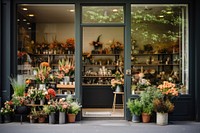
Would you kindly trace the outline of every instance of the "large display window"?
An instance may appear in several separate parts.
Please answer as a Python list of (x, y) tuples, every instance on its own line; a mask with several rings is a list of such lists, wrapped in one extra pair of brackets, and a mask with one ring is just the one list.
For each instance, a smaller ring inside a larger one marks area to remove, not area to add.
[(44, 84), (47, 86), (44, 88), (49, 88), (49, 87), (57, 89), (58, 93), (70, 93), (74, 94), (75, 88), (75, 79), (74, 75), (75, 69), (75, 55), (74, 57), (75, 49), (75, 31), (74, 24), (75, 6), (72, 4), (19, 4), (17, 8), (17, 46), (17, 78), (19, 82), (23, 82), (29, 79), (34, 83), (33, 86), (39, 88), (38, 84)]
[(188, 53), (189, 49), (188, 44), (188, 10), (187, 5), (175, 5), (161, 4), (163, 5), (155, 4), (131, 4), (131, 50), (132, 74), (132, 94), (138, 94), (151, 84), (152, 85), (156, 85), (160, 84), (164, 81), (169, 81), (174, 83), (180, 86), (180, 94), (189, 94), (189, 74), (188, 70), (189, 64), (188, 58), (189, 54)]

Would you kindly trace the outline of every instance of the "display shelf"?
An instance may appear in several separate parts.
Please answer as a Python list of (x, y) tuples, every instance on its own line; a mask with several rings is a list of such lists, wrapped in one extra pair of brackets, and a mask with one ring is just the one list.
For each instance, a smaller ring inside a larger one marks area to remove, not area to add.
[(38, 56), (74, 56), (74, 54), (31, 54), (29, 55)]
[(83, 66), (88, 67), (103, 67), (101, 66), (110, 67), (117, 67), (119, 65), (101, 65), (89, 64), (83, 64)]
[(121, 54), (91, 54), (91, 56), (119, 56)]
[(145, 53), (133, 54), (130, 55), (134, 56), (153, 56), (156, 55), (154, 56), (159, 55), (178, 55), (180, 53), (177, 52), (175, 53)]
[(114, 78), (114, 76), (81, 76), (84, 78)]
[(84, 84), (86, 83), (82, 84), (82, 86), (111, 86), (111, 84)]
[(132, 66), (142, 66), (146, 67), (157, 66), (179, 66), (179, 64), (132, 64)]

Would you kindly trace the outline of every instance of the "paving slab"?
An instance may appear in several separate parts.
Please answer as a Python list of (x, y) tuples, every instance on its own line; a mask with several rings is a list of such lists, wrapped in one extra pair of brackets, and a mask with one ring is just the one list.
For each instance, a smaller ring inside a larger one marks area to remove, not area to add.
[(42, 124), (36, 123), (32, 124), (24, 122), (25, 123), (20, 124), (19, 122), (15, 122), (4, 124), (0, 124), (0, 133), (200, 133), (200, 122), (186, 121), (182, 122), (176, 121), (178, 122), (171, 122), (169, 125), (163, 126), (156, 125), (155, 123), (133, 123), (129, 121), (121, 120), (83, 120), (78, 122), (70, 124), (69, 123), (63, 124), (50, 124), (46, 123)]

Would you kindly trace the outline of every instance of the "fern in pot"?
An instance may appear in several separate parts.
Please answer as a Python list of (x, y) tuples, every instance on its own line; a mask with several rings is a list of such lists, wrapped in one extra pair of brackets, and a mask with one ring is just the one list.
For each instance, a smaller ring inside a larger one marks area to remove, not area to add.
[(131, 100), (130, 98), (127, 103), (127, 107), (130, 111), (132, 116), (132, 122), (140, 122), (140, 118), (142, 111), (142, 103), (138, 100), (140, 99)]

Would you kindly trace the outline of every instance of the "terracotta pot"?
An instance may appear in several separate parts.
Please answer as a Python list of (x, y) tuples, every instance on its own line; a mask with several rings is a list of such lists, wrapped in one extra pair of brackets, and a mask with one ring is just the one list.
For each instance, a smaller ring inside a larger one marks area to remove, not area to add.
[(39, 123), (44, 123), (45, 121), (45, 117), (39, 117), (38, 120)]
[(142, 113), (142, 122), (145, 123), (151, 122), (150, 121), (150, 117), (152, 116), (146, 113)]
[(74, 123), (75, 121), (76, 115), (74, 114), (67, 114), (68, 118), (68, 122), (70, 123)]

